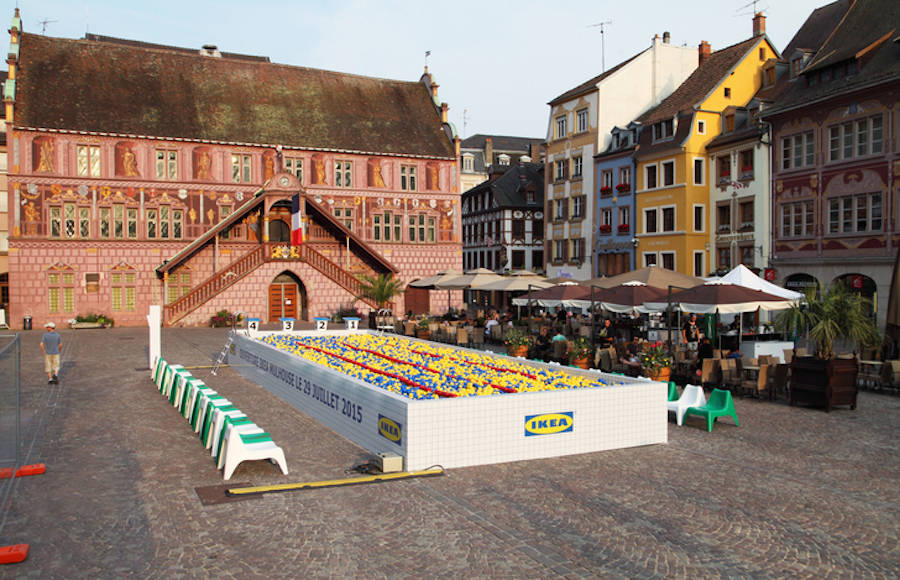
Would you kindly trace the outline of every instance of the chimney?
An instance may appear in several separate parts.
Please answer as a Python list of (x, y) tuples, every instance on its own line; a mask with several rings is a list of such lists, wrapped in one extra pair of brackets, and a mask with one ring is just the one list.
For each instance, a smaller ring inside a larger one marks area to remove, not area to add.
[(445, 124), (448, 123), (448, 111), (449, 107), (447, 103), (443, 102), (442, 104), (441, 102), (441, 122)]
[(663, 34), (663, 43), (666, 44), (670, 44), (670, 32), (666, 31)]
[(709, 43), (704, 39), (700, 44), (698, 50), (699, 54), (699, 58), (698, 65), (702, 65), (710, 56), (711, 50)]
[(493, 149), (492, 138), (488, 137), (485, 140), (485, 165), (493, 165)]
[(433, 99), (438, 97), (438, 91), (439, 85), (436, 83), (432, 83), (431, 86), (431, 91)]
[(764, 35), (766, 31), (766, 17), (760, 12), (754, 16), (753, 21), (753, 37)]

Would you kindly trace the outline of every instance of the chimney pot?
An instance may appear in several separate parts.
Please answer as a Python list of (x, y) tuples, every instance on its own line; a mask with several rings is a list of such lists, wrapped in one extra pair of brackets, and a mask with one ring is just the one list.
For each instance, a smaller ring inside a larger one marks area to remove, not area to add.
[(431, 84), (431, 89), (432, 97), (436, 98), (438, 95), (438, 90), (439, 86), (436, 82)]
[(711, 52), (711, 48), (709, 44), (705, 39), (700, 44), (698, 48), (699, 60), (698, 64), (701, 65), (710, 57)]
[(663, 43), (665, 44), (669, 44), (670, 42), (670, 32), (666, 31), (663, 34)]
[(766, 17), (760, 12), (754, 16), (753, 21), (753, 33), (754, 37), (757, 36), (764, 35), (766, 31)]
[(442, 104), (441, 102), (441, 121), (446, 124), (448, 121), (448, 111), (449, 107), (447, 103), (443, 102)]

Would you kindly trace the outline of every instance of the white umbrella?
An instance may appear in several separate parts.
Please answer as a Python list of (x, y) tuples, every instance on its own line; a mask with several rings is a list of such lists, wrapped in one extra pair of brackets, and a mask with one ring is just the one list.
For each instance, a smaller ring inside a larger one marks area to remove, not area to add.
[(547, 288), (555, 285), (541, 276), (535, 274), (531, 275), (514, 275), (480, 285), (469, 287), (472, 289), (487, 291), (528, 291), (530, 288), (539, 289)]
[(466, 271), (463, 275), (443, 281), (438, 282), (435, 286), (438, 289), (462, 289), (471, 288), (491, 282), (501, 280), (504, 278), (490, 270), (483, 268)]

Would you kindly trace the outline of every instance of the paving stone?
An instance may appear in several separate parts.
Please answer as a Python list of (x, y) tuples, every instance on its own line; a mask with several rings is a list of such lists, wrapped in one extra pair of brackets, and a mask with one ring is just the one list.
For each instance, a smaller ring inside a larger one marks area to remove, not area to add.
[[(793, 408), (784, 403), (737, 399), (740, 429), (723, 419), (709, 434), (699, 420), (688, 419), (682, 428), (669, 422), (669, 444), (541, 460), (451, 470), (445, 477), (265, 495), (260, 500), (203, 506), (194, 489), (224, 483), (207, 452), (179, 414), (157, 392), (145, 370), (147, 329), (116, 328), (99, 331), (63, 330), (63, 370), (59, 385), (46, 385), (39, 346), (40, 331), (22, 332), (22, 398), (27, 463), (46, 462), (47, 474), (17, 479), (0, 526), (0, 544), (30, 543), (29, 559), (20, 564), (0, 567), (0, 577), (46, 578), (113, 577), (447, 577), (757, 578), (892, 577), (900, 567), (900, 457), (895, 448), (900, 429), (900, 398), (862, 391), (857, 410)], [(287, 477), (267, 461), (242, 464), (231, 479), (259, 485), (346, 477), (345, 470), (368, 457), (364, 450), (225, 367), (214, 377), (206, 368), (191, 371), (225, 396), (271, 434), (284, 450), (291, 473)], [(226, 340), (227, 329), (163, 329), (163, 357), (188, 367), (209, 367)]]

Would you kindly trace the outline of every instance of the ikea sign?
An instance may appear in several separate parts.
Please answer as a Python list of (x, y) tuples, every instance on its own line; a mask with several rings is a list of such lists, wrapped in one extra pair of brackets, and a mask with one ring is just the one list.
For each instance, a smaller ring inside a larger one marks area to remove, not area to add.
[(379, 434), (394, 443), (401, 445), (402, 441), (402, 424), (380, 414), (378, 415), (378, 428)]
[(538, 415), (525, 416), (525, 436), (549, 435), (573, 431), (574, 419), (574, 412), (562, 412), (560, 413), (550, 413)]

